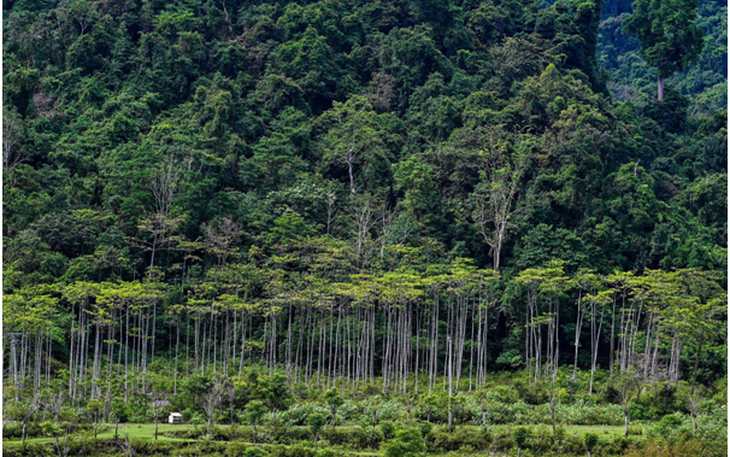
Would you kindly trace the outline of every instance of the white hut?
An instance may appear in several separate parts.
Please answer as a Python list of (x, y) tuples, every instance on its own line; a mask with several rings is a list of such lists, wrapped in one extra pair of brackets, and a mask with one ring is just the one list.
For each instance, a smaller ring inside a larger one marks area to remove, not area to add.
[(169, 424), (181, 424), (182, 414), (177, 412), (172, 412), (169, 416), (168, 420)]

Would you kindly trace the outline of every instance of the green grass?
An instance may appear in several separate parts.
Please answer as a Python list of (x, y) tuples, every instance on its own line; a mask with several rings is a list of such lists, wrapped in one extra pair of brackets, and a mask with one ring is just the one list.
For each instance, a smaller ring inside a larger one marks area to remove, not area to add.
[[(154, 441), (155, 424), (120, 424), (118, 433), (120, 438), (124, 438), (126, 432), (129, 437), (144, 441)], [(192, 441), (183, 439), (166, 437), (163, 433), (174, 430), (190, 430), (195, 427), (191, 424), (183, 424), (173, 425), (160, 423), (158, 431), (158, 441)], [(110, 429), (98, 435), (99, 439), (110, 439), (114, 437), (114, 426), (112, 425)]]
[[(581, 438), (587, 433), (591, 432), (605, 438), (623, 436), (624, 426), (590, 426), (570, 425), (563, 427), (567, 434)], [(155, 424), (119, 424), (119, 438), (124, 438), (125, 433), (131, 438), (143, 441), (154, 441)], [(195, 426), (191, 424), (172, 425), (165, 423), (159, 423), (158, 441), (192, 442), (193, 440), (166, 437), (163, 433), (174, 430), (191, 430)], [(106, 430), (98, 434), (98, 439), (114, 439), (114, 424), (106, 424)], [(27, 438), (26, 443), (47, 444), (54, 442), (52, 438), (42, 437), (44, 438)], [(3, 445), (10, 448), (20, 447), (21, 439), (3, 439)], [(364, 452), (347, 451), (351, 455), (376, 456), (381, 454), (374, 452)], [(508, 433), (512, 427), (505, 425), (497, 425), (490, 427)], [(351, 425), (337, 426), (337, 430), (350, 431), (357, 427)], [(461, 426), (471, 428), (479, 428), (476, 426)], [(229, 427), (226, 425), (219, 425), (219, 427)], [(538, 426), (526, 426), (532, 428)]]
[(608, 435), (613, 438), (615, 437), (624, 436), (625, 430), (624, 426), (588, 426), (576, 425), (574, 426), (565, 426), (566, 431), (569, 433), (582, 438), (587, 433), (594, 433), (602, 437)]
[[(154, 441), (155, 424), (120, 424), (118, 434), (120, 439), (125, 438), (125, 432), (131, 438), (143, 441)], [(173, 425), (160, 423), (158, 431), (158, 441), (194, 441), (177, 438), (171, 438), (164, 436), (165, 432), (173, 430), (191, 430), (194, 426), (190, 424), (185, 424)], [(114, 439), (114, 424), (105, 424), (108, 429), (102, 432), (98, 433), (98, 439)], [(44, 437), (26, 438), (26, 443), (43, 444), (53, 443), (53, 438)], [(19, 439), (3, 439), (3, 446), (8, 447), (20, 447), (23, 441)], [(90, 435), (93, 436), (93, 430)]]

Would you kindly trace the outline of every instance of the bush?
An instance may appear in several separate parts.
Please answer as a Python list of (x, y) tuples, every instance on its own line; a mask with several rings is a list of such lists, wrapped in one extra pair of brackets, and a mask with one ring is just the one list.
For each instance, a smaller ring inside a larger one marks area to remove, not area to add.
[(320, 437), (333, 445), (356, 445), (358, 441), (357, 432), (348, 432), (341, 430), (325, 427), (320, 433)]
[(597, 444), (599, 440), (599, 438), (597, 434), (593, 433), (586, 433), (584, 437), (584, 441), (585, 447), (589, 450), (590, 450), (594, 449)]
[(611, 404), (598, 406), (587, 401), (583, 400), (579, 400), (571, 405), (566, 405), (560, 404), (556, 406), (556, 415), (562, 420), (569, 424), (578, 425), (623, 425), (623, 412), (620, 405)]
[[(657, 442), (653, 442), (644, 447), (635, 445), (631, 447), (625, 455), (625, 457), (681, 457), (710, 456), (707, 449), (701, 441), (693, 439), (685, 439), (673, 444), (661, 444)], [(716, 455), (724, 455), (724, 452)]]
[(334, 450), (330, 448), (326, 449), (318, 450), (317, 457), (339, 457), (343, 455), (342, 453)]
[(248, 456), (247, 452), (249, 449), (248, 445), (243, 441), (233, 441), (228, 444), (225, 454), (226, 457), (237, 457), (245, 455), (248, 457), (265, 457), (265, 455), (259, 456)]
[(211, 439), (219, 441), (231, 441), (237, 438), (240, 438), (240, 434), (232, 427), (222, 427), (214, 425), (211, 428)]
[(376, 450), (380, 448), (380, 445), (384, 438), (383, 434), (377, 427), (364, 427), (364, 426), (356, 430), (355, 435), (356, 437), (357, 447), (361, 449), (372, 449)]
[(376, 413), (376, 417), (378, 421), (392, 421), (398, 419), (405, 419), (407, 414), (406, 410), (403, 404), (393, 398), (384, 402), (379, 405)]
[(462, 427), (458, 427), (452, 432), (445, 428), (434, 430), (428, 435), (428, 440), (429, 446), (435, 450), (443, 452), (456, 451), (464, 447), (469, 447), (480, 451), (486, 449), (490, 442), (490, 438), (488, 434), (481, 430), (467, 429)]
[(415, 429), (409, 429), (405, 430), (399, 430), (396, 435), (395, 438), (384, 445), (384, 453), (386, 457), (417, 457), (424, 456), (426, 448), (420, 435)]
[(380, 431), (381, 431), (384, 438), (385, 439), (392, 439), (395, 435), (395, 430), (396, 430), (395, 426), (392, 422), (388, 421), (380, 423)]
[[(223, 456), (226, 451), (227, 443), (212, 441), (207, 439), (203, 439), (198, 442), (197, 449), (198, 455), (203, 455), (212, 457), (218, 455)], [(162, 454), (165, 455), (175, 455), (171, 453)], [(139, 453), (142, 455), (147, 455), (143, 453)]]
[[(3, 439), (12, 438), (21, 438), (23, 425), (21, 422), (9, 422), (3, 429)], [(26, 438), (31, 438), (44, 436), (44, 433), (40, 423), (28, 421), (26, 432)], [(82, 429), (88, 429), (88, 426), (79, 428)]]
[(289, 446), (276, 446), (271, 454), (272, 457), (315, 457), (317, 453), (315, 449), (301, 444)]
[(423, 422), (418, 426), (421, 436), (425, 438), (430, 434), (433, 429), (433, 424), (427, 422)]
[(629, 415), (630, 419), (635, 420), (647, 420), (649, 416), (646, 409), (643, 405), (636, 403), (632, 403), (629, 407)]
[(356, 404), (351, 401), (346, 401), (338, 407), (337, 412), (337, 419), (340, 424), (350, 421), (360, 412), (357, 404)]
[(277, 418), (282, 424), (290, 426), (294, 425), (301, 426), (308, 426), (307, 419), (311, 415), (317, 413), (321, 414), (329, 422), (331, 419), (331, 413), (329, 409), (312, 403), (304, 403), (302, 404), (294, 405), (288, 410), (278, 414)]
[(514, 442), (519, 448), (524, 447), (529, 437), (530, 433), (528, 429), (524, 427), (518, 427), (512, 431), (512, 437)]
[(621, 455), (632, 445), (636, 445), (636, 441), (629, 438), (624, 438), (622, 435), (621, 437), (617, 437), (611, 441), (600, 442), (597, 450), (600, 450), (600, 455)]
[[(33, 443), (27, 443), (25, 448), (17, 447), (19, 448), (14, 449), (10, 455), (14, 457), (50, 457), (56, 455), (49, 446), (46, 446)], [(7, 451), (3, 451), (3, 455), (7, 455), (10, 453)]]
[(268, 457), (269, 454), (260, 448), (253, 447), (253, 448), (246, 449), (245, 454), (244, 452), (244, 457)]

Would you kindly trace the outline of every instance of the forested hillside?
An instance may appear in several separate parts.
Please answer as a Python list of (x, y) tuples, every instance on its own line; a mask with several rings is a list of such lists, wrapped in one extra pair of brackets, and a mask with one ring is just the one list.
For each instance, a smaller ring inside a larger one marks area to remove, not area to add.
[[(37, 426), (34, 434), (58, 438), (99, 422), (155, 422), (174, 409), (188, 422), (216, 423), (251, 424), (253, 442), (283, 443), (277, 426), (308, 424), (317, 443), (322, 420), (367, 426), (396, 422), (401, 431), (385, 430), (360, 448), (384, 448), (388, 457), (457, 450), (463, 445), (484, 452), (488, 445), (463, 439), (448, 447), (436, 431), (410, 429), (411, 420), (450, 427), (551, 424), (554, 437), (562, 424), (619, 426), (628, 438), (630, 420), (661, 424), (640, 442), (605, 443), (603, 455), (618, 455), (628, 447), (681, 445), (707, 456), (726, 453), (726, 400), (727, 112), (726, 2), (701, 0), (696, 23), (704, 36), (698, 61), (667, 79), (663, 102), (657, 101), (656, 70), (642, 59), (639, 41), (621, 28), (632, 9), (627, 0), (562, 0), (548, 5), (534, 0), (392, 0), (300, 1), (20, 0), (3, 2), (3, 313), (5, 436), (25, 436), (29, 424), (52, 420), (64, 429)], [(511, 430), (487, 434), (500, 452), (592, 452), (588, 438), (571, 448)], [(260, 438), (259, 421), (274, 427)]]

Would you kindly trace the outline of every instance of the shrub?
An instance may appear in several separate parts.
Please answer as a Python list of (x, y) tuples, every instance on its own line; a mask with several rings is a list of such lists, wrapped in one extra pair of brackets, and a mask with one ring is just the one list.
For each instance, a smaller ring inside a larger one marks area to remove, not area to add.
[(373, 427), (364, 427), (364, 426), (356, 430), (357, 447), (361, 449), (379, 449), (380, 445), (384, 438), (383, 434), (380, 429)]
[(405, 430), (399, 430), (394, 439), (391, 440), (384, 445), (384, 453), (386, 457), (418, 457), (425, 456), (425, 445), (419, 433), (414, 429), (409, 429)]
[(433, 424), (426, 422), (424, 422), (420, 424), (419, 423), (418, 427), (422, 437), (426, 438), (431, 432), (433, 429)]
[(520, 448), (524, 447), (529, 437), (529, 430), (524, 427), (518, 427), (512, 431), (512, 437), (516, 445)]
[(315, 442), (317, 442), (320, 432), (327, 422), (323, 414), (318, 413), (314, 413), (309, 416), (307, 420), (310, 431), (314, 437)]
[(266, 457), (269, 455), (265, 451), (260, 448), (254, 448), (256, 447), (247, 449), (246, 450), (244, 454), (244, 457)]
[(444, 452), (460, 450), (463, 447), (469, 447), (473, 449), (482, 450), (486, 449), (490, 441), (489, 435), (480, 430), (461, 428), (457, 428), (452, 432), (446, 429), (433, 430), (428, 436), (428, 442), (433, 449)]
[(296, 444), (298, 445), (286, 446), (276, 446), (271, 454), (272, 457), (316, 457), (316, 449), (306, 446), (302, 444)]
[(222, 427), (214, 425), (211, 428), (211, 438), (218, 441), (231, 441), (239, 437), (240, 434), (237, 431), (231, 427)]
[(344, 423), (353, 419), (359, 411), (358, 406), (351, 401), (346, 401), (338, 407), (337, 413), (338, 419), (338, 423)]
[[(45, 446), (33, 443), (27, 443), (25, 448), (18, 447), (18, 448), (13, 450), (11, 455), (15, 457), (50, 457), (55, 455), (50, 447)], [(7, 455), (8, 451), (4, 451), (2, 455)]]
[[(6, 424), (3, 430), (3, 439), (12, 438), (21, 438), (23, 425), (21, 422), (10, 422)], [(26, 432), (26, 437), (31, 438), (41, 436), (43, 435), (43, 430), (40, 423), (28, 421)]]
[(327, 449), (318, 450), (317, 457), (339, 457), (343, 455), (342, 453), (333, 449), (329, 448)]
[(599, 439), (598, 435), (594, 433), (587, 433), (584, 437), (584, 443), (585, 447), (589, 453), (590, 455), (595, 448), (598, 443)]
[[(247, 444), (243, 441), (233, 441), (228, 444), (225, 454), (226, 457), (238, 457), (244, 455), (246, 455), (246, 451), (249, 449)], [(266, 457), (264, 456), (249, 456), (252, 457)]]
[(558, 404), (556, 408), (556, 415), (569, 424), (580, 425), (623, 425), (623, 412), (621, 406), (616, 404), (598, 406), (586, 400), (578, 400), (571, 405)]
[(633, 420), (647, 420), (649, 416), (646, 409), (643, 405), (636, 403), (632, 403), (629, 407), (629, 417)]
[(382, 422), (380, 425), (380, 429), (384, 438), (386, 439), (390, 439), (394, 438), (396, 429), (394, 424), (389, 421), (385, 421), (387, 422)]
[(661, 444), (657, 442), (653, 442), (644, 447), (636, 446), (632, 446), (625, 455), (625, 457), (684, 457), (709, 456), (705, 447), (701, 441), (693, 439), (683, 439), (676, 443), (672, 444)]
[[(330, 443), (334, 445), (355, 445), (358, 441), (357, 432), (348, 432), (343, 430), (333, 429), (326, 426), (320, 433), (321, 439), (325, 440)], [(290, 433), (295, 431), (291, 430)]]
[(392, 399), (384, 402), (379, 405), (377, 410), (376, 415), (378, 421), (390, 421), (398, 419), (405, 419), (407, 414), (404, 406), (396, 400)]
[(312, 414), (318, 413), (322, 415), (328, 422), (331, 418), (331, 413), (329, 409), (312, 403), (302, 403), (304, 404), (294, 405), (288, 410), (278, 414), (277, 418), (282, 424), (290, 426), (294, 425), (301, 426), (307, 426), (307, 418)]
[(601, 455), (622, 455), (631, 445), (635, 445), (637, 443), (631, 439), (621, 436), (617, 437), (611, 441), (601, 442), (600, 445)]
[(629, 428), (629, 435), (642, 435), (643, 433), (643, 427), (640, 425), (630, 425)]

